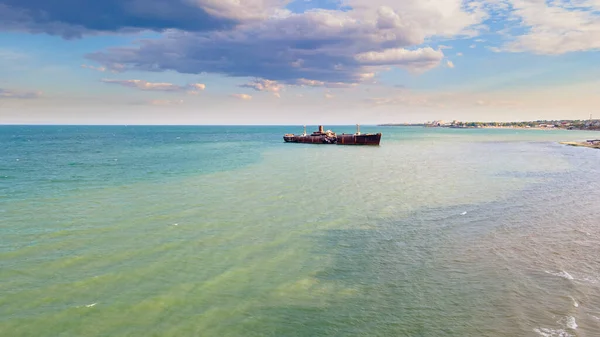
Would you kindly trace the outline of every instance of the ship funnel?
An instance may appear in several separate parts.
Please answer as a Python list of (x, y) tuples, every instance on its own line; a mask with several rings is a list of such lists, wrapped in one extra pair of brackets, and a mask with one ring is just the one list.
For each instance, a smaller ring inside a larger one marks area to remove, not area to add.
[(322, 125), (319, 125), (318, 129), (319, 128), (318, 132), (319, 131), (321, 133), (325, 132), (324, 131), (324, 129)]
[(358, 124), (356, 124), (357, 128), (357, 130), (356, 134), (359, 135), (360, 135), (360, 125)]

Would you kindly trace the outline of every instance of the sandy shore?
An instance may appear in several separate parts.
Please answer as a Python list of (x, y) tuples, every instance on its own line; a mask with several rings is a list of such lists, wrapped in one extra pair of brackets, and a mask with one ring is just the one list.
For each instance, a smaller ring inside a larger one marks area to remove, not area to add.
[(560, 142), (560, 144), (568, 145), (571, 146), (575, 146), (593, 148), (600, 149), (600, 144), (598, 144), (594, 145), (586, 142)]

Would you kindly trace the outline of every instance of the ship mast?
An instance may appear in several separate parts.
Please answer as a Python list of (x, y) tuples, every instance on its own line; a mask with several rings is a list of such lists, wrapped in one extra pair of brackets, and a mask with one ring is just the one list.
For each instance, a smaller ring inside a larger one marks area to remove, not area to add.
[(359, 135), (360, 135), (360, 125), (358, 124), (356, 124), (357, 128), (357, 130), (356, 134)]

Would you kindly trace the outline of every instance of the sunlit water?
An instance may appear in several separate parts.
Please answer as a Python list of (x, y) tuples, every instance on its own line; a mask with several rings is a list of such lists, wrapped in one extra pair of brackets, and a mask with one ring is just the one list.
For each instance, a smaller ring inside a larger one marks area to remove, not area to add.
[[(505, 336), (600, 336), (600, 150), (562, 146), (558, 141), (597, 139), (600, 133), (527, 130), (464, 130), (394, 127), (362, 127), (363, 132), (383, 131), (381, 147), (284, 144), (282, 134), (302, 131), (296, 127), (0, 127), (0, 336)], [(338, 132), (353, 132), (352, 127), (329, 127)]]

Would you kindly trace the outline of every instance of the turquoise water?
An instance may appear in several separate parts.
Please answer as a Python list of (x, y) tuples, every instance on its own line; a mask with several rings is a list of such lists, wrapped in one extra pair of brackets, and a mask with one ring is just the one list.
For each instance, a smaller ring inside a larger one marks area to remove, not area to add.
[[(598, 336), (600, 329), (600, 150), (563, 146), (557, 142), (598, 138), (598, 133), (528, 130), (464, 130), (409, 127), (360, 127), (363, 132), (384, 132), (380, 147), (327, 146), (283, 143), (282, 134), (302, 131), (297, 127), (162, 127), (4, 126), (0, 128), (0, 306), (0, 336)], [(353, 127), (327, 126), (337, 132), (353, 132)]]

